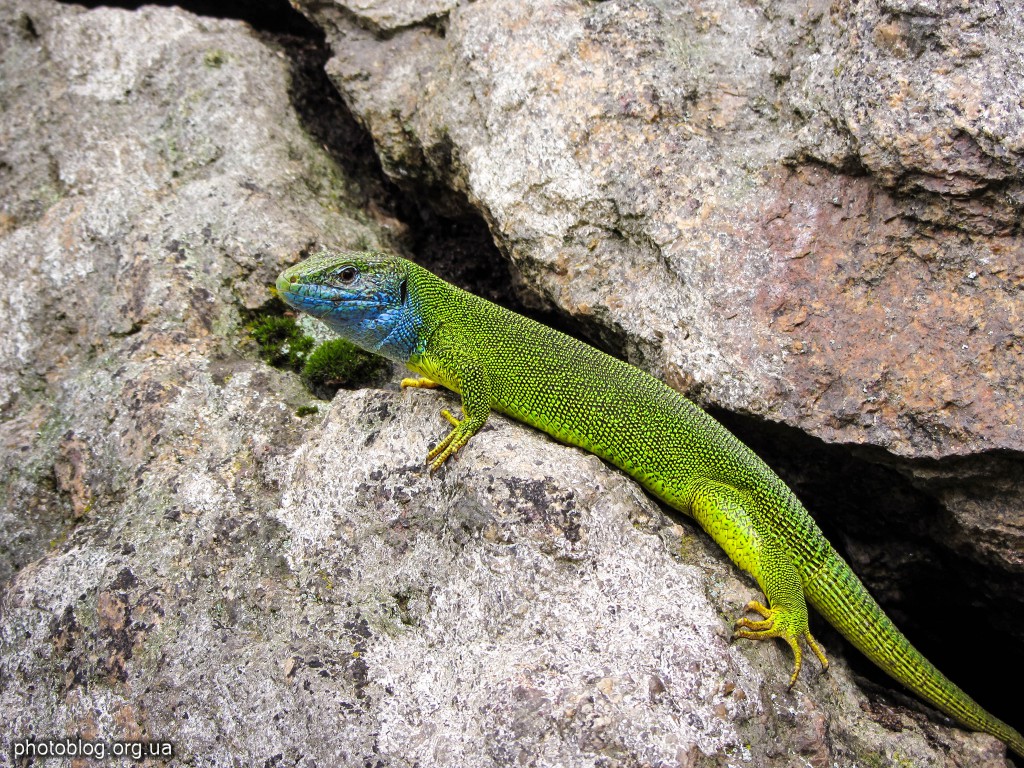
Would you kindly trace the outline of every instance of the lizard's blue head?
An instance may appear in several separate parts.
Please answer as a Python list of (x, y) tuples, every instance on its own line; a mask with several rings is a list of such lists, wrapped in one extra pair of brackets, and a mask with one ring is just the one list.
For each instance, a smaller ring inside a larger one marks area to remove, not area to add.
[(401, 362), (408, 360), (417, 339), (417, 314), (409, 302), (409, 276), (414, 264), (395, 256), (374, 252), (347, 252), (324, 249), (308, 259), (284, 271), (276, 281), (277, 292), (286, 303), (321, 320), (337, 333), (363, 348)]

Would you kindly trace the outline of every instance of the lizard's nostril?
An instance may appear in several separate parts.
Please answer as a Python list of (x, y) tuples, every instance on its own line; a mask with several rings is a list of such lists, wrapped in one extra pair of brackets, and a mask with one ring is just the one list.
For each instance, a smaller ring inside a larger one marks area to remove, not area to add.
[(289, 277), (289, 282), (290, 284), (294, 284), (299, 282), (299, 278), (298, 275), (294, 274)]

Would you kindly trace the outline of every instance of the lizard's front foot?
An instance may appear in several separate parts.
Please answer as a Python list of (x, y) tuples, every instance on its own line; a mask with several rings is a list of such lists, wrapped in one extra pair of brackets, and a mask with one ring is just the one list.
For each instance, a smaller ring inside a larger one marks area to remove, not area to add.
[(427, 461), (430, 465), (430, 471), (434, 472), (442, 466), (445, 461), (467, 443), (472, 436), (479, 430), (480, 424), (473, 423), (467, 418), (459, 420), (447, 410), (442, 410), (441, 414), (454, 428), (427, 454)]
[(745, 610), (757, 612), (763, 620), (754, 620), (743, 617), (737, 620), (733, 638), (745, 638), (757, 640), (781, 638), (790, 646), (794, 655), (794, 670), (789, 682), (789, 689), (796, 683), (802, 664), (802, 652), (799, 641), (801, 637), (818, 658), (825, 671), (829, 665), (823, 651), (808, 629), (806, 614), (801, 617), (778, 606), (769, 608), (757, 601), (750, 601)]

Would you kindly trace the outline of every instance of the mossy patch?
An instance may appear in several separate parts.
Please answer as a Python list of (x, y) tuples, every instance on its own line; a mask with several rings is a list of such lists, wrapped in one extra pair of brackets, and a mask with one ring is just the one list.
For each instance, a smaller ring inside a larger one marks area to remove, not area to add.
[(344, 339), (334, 339), (321, 344), (307, 358), (302, 370), (302, 377), (307, 386), (316, 396), (328, 399), (340, 388), (357, 386), (380, 377), (388, 367), (387, 361), (376, 355), (366, 352)]
[(265, 315), (252, 322), (249, 326), (249, 332), (258, 345), (260, 357), (272, 366), (297, 372), (302, 371), (315, 344), (315, 339), (303, 333), (293, 317), (274, 315)]
[[(344, 339), (332, 339), (317, 346), (314, 338), (306, 333), (292, 315), (274, 313), (280, 303), (275, 300), (264, 312), (251, 320), (247, 326), (248, 334), (256, 344), (260, 358), (277, 368), (300, 373), (308, 390), (319, 399), (330, 400), (339, 388), (352, 388), (383, 379), (390, 367), (385, 359), (362, 350)], [(319, 409), (314, 405), (300, 407), (295, 414), (302, 417), (314, 414)]]

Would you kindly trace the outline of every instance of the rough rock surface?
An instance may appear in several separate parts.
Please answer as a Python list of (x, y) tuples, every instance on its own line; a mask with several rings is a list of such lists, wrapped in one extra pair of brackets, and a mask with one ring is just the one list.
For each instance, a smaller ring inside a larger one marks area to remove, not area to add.
[[(77, 519), (88, 516), (100, 492), (123, 496), (135, 482), (119, 462), (150, 460), (159, 425), (137, 420), (123, 404), (167, 403), (204, 360), (224, 356), (226, 340), (239, 325), (239, 311), (266, 303), (268, 282), (317, 236), (347, 242), (376, 237), (361, 216), (338, 217), (333, 210), (346, 193), (345, 183), (301, 128), (289, 106), (285, 61), (245, 34), (225, 35), (228, 25), (157, 11), (144, 14), (56, 12), (55, 6), (4, 6), (3, 121), (0, 129), (4, 271), (18, 281), (0, 295), (0, 413), (4, 418), (2, 535), (5, 577), (60, 531), (65, 511)], [(102, 433), (117, 437), (108, 443), (91, 433), (82, 414), (98, 378), (114, 389)], [(26, 452), (26, 445), (46, 446), (46, 452)]]
[[(927, 527), (936, 546), (954, 550), (1006, 585), (1007, 616), (1021, 612), (1019, 580), (1024, 571), (1024, 437), (1021, 425), (1024, 384), (1024, 241), (1020, 229), (1024, 170), (1024, 12), (1019, 3), (870, 0), (866, 2), (581, 2), (574, 0), (463, 3), (439, 20), (435, 3), (409, 3), (421, 23), (385, 30), (372, 19), (370, 2), (298, 2), (326, 32), (334, 54), (327, 70), (375, 141), (385, 170), (395, 181), (450, 208), (471, 207), (487, 219), (498, 245), (517, 266), (529, 298), (556, 307), (592, 336), (706, 404), (788, 425), (829, 443), (862, 446), (865, 459), (895, 469), (943, 509)], [(906, 556), (884, 543), (864, 552), (859, 566)], [(1024, 641), (1024, 625), (1011, 619), (1008, 630)]]
[(836, 441), (877, 444), (899, 455), (935, 457), (1023, 447), (1017, 397), (1024, 371), (1020, 335), (1022, 244), (1018, 231), (1024, 173), (1024, 66), (1019, 47), (1024, 17), (984, 3), (871, 2), (854, 4), (709, 2), (692, 5), (548, 0), (525, 4), (478, 2), (451, 8), (441, 35), (436, 29), (436, 3), (421, 5), (421, 25), (386, 34), (366, 21), (370, 3), (309, 3), (308, 12), (332, 34), (331, 74), (376, 140), (388, 172), (397, 179), (434, 180), (463, 193), (491, 222), (497, 239), (544, 297), (571, 313), (593, 315), (610, 333), (625, 336), (632, 353), (717, 405), (771, 416)]
[(729, 625), (754, 590), (701, 533), (670, 522), (631, 482), (593, 458), (498, 417), (445, 472), (428, 475), (422, 456), (443, 431), (438, 393), (371, 390), (341, 394), (312, 418), (295, 415), (313, 400), (297, 379), (258, 362), (243, 327), (278, 271), (314, 242), (373, 245), (389, 237), (351, 205), (348, 182), (301, 126), (288, 101), (288, 58), (239, 23), (200, 19), (175, 9), (86, 10), (39, 0), (13, 0), (0, 6), (0, 266), (8, 280), (0, 297), (0, 639), (0, 765), (12, 760), (16, 741), (45, 737), (174, 742), (174, 765), (428, 766), (467, 765), (1004, 765), (1000, 743), (940, 725), (913, 711), (864, 697), (836, 653), (827, 677), (808, 666), (793, 694), (785, 692), (789, 656), (774, 644), (727, 644)]

